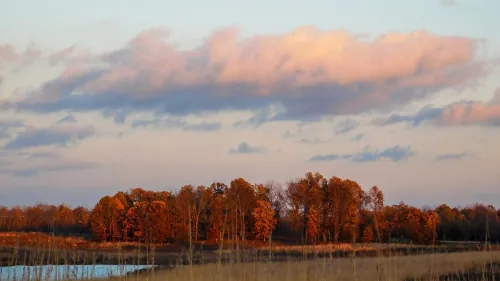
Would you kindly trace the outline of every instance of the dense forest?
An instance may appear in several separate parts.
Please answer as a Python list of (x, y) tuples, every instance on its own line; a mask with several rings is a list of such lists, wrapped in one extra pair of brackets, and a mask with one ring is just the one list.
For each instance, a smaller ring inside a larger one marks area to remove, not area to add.
[(364, 191), (356, 181), (335, 177), (327, 178), (318, 173), (306, 173), (304, 177), (292, 180), (283, 186), (272, 182), (265, 184), (252, 184), (241, 178), (236, 178), (227, 185), (218, 181), (208, 186), (184, 186), (174, 193), (165, 191), (156, 192), (137, 188), (101, 198), (92, 211), (82, 207), (73, 208), (65, 205), (58, 206), (42, 204), (26, 207), (0, 207), (0, 231), (33, 231), (65, 235), (84, 236), (97, 241), (130, 241), (164, 243), (174, 243), (192, 239), (196, 241), (207, 240), (216, 242), (222, 239), (239, 240), (267, 240), (298, 241), (310, 243), (333, 242), (384, 242), (403, 241), (424, 244), (435, 243), (439, 241), (485, 241), (498, 242), (500, 238), (500, 211), (491, 206), (476, 204), (461, 208), (453, 208), (445, 204), (432, 209), (423, 209), (409, 206), (402, 202), (396, 205), (385, 206), (383, 191), (374, 186)]

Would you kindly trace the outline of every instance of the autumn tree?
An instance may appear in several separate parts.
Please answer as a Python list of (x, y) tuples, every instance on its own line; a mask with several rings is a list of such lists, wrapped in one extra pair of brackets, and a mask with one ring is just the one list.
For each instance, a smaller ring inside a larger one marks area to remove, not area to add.
[(269, 200), (275, 211), (275, 215), (277, 222), (277, 227), (280, 223), (281, 218), (286, 215), (286, 203), (285, 194), (283, 189), (281, 185), (273, 181), (270, 181), (265, 184), (266, 189), (268, 190), (268, 194)]
[(227, 211), (228, 209), (226, 197), (226, 192), (228, 188), (225, 184), (219, 182), (215, 182), (210, 185), (211, 194), (211, 198), (209, 202), (209, 208), (207, 209), (207, 213), (209, 224), (207, 238), (213, 239), (217, 242), (221, 241), (227, 231), (226, 223), (227, 221)]
[(106, 241), (124, 240), (162, 243), (194, 236), (195, 240), (207, 239), (219, 241), (226, 237), (233, 239), (266, 239), (274, 229), (279, 236), (295, 240), (302, 238), (304, 242), (313, 242), (322, 239), (334, 242), (360, 240), (365, 242), (378, 241), (388, 242), (394, 239), (402, 239), (420, 243), (434, 243), (438, 240), (495, 241), (500, 240), (500, 211), (490, 205), (474, 204), (463, 207), (453, 207), (443, 204), (434, 209), (413, 207), (403, 203), (385, 207), (384, 194), (376, 185), (365, 192), (356, 181), (336, 177), (326, 178), (318, 173), (306, 173), (303, 177), (290, 181), (282, 189), (278, 183), (252, 184), (241, 178), (234, 179), (229, 186), (218, 181), (208, 186), (184, 186), (177, 192), (145, 190), (139, 187), (101, 198), (91, 211), (81, 206), (73, 209), (67, 205), (37, 204), (33, 206), (18, 206), (0, 207), (0, 231), (27, 231), (46, 232), (55, 235), (77, 234), (82, 235), (92, 234), (97, 240)]
[(139, 201), (140, 202), (135, 202), (133, 206), (128, 210), (123, 221), (122, 227), (123, 231), (123, 235), (126, 240), (131, 240), (146, 241), (149, 227), (150, 227), (150, 220), (148, 211), (149, 207), (147, 202)]
[(165, 242), (169, 234), (172, 233), (172, 223), (168, 214), (169, 211), (167, 203), (168, 202), (157, 200), (151, 203), (148, 209), (149, 215), (148, 217), (149, 219), (151, 231), (151, 237), (154, 241), (159, 242)]
[(270, 202), (263, 200), (257, 200), (253, 215), (255, 223), (255, 227), (256, 237), (264, 240), (265, 242), (266, 238), (270, 238), (272, 233), (276, 226), (277, 221), (275, 217), (274, 210)]
[(374, 186), (369, 190), (368, 195), (368, 204), (372, 212), (373, 216), (373, 228), (375, 229), (376, 237), (378, 238), (378, 242), (381, 242), (381, 231), (379, 227), (379, 221), (384, 218), (382, 218), (384, 205), (384, 197), (383, 192), (376, 186)]
[(212, 194), (213, 190), (202, 185), (198, 186), (195, 192), (194, 218), (195, 230), (195, 241), (198, 241), (199, 233), (200, 220), (202, 217), (202, 215), (206, 214), (208, 205), (210, 204), (210, 200), (212, 199)]
[(371, 225), (367, 225), (364, 229), (363, 231), (362, 240), (365, 243), (370, 243), (374, 241), (374, 234), (373, 227)]
[(341, 229), (342, 218), (344, 213), (341, 204), (343, 199), (342, 195), (343, 191), (343, 179), (336, 177), (331, 177), (328, 181), (327, 185), (325, 189), (324, 206), (324, 214), (323, 218), (325, 227), (327, 230), (328, 238), (333, 240), (334, 242), (338, 242), (340, 237)]
[(236, 178), (231, 182), (226, 194), (227, 205), (230, 216), (229, 222), (231, 225), (234, 233), (233, 234), (235, 238), (239, 237), (245, 241), (247, 230), (251, 224), (253, 210), (255, 206), (255, 189), (251, 184), (242, 178)]
[(121, 239), (122, 237), (121, 225), (124, 218), (125, 212), (125, 207), (121, 201), (116, 197), (105, 196), (97, 203), (93, 210), (91, 215), (90, 220), (92, 231), (95, 237), (103, 241), (107, 241), (111, 240), (115, 241)]
[(295, 226), (301, 228), (302, 236), (305, 242), (307, 235), (309, 212), (312, 208), (317, 211), (322, 209), (322, 205), (324, 194), (324, 186), (327, 184), (325, 179), (320, 173), (311, 173), (309, 172), (301, 179), (289, 182), (286, 194), (287, 199), (291, 208), (290, 213), (294, 220)]
[(307, 214), (306, 231), (306, 240), (313, 241), (311, 242), (316, 242), (320, 231), (320, 221), (319, 212), (315, 209), (317, 208), (311, 207), (313, 208), (310, 208)]
[(437, 228), (440, 223), (440, 218), (439, 214), (433, 211), (429, 211), (424, 217), (426, 220), (426, 225), (429, 230), (432, 231), (432, 242), (433, 246), (436, 242), (437, 236)]
[(181, 189), (177, 195), (176, 198), (177, 209), (181, 219), (182, 234), (183, 238), (187, 238), (189, 235), (189, 229), (195, 229), (194, 225), (189, 226), (190, 221), (192, 224), (195, 220), (196, 208), (196, 194), (192, 185), (184, 185)]
[(78, 231), (81, 234), (85, 233), (90, 226), (90, 219), (91, 211), (84, 207), (80, 206), (73, 210), (73, 213), (75, 217), (75, 227)]

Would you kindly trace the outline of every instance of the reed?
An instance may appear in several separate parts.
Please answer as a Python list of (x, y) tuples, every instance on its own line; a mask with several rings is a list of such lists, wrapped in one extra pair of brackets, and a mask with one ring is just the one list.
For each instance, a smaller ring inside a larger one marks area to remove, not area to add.
[[(325, 243), (318, 245), (285, 246), (272, 244), (270, 238), (268, 245), (257, 247), (244, 247), (244, 243), (221, 239), (216, 249), (197, 249), (189, 228), (189, 245), (178, 253), (161, 253), (161, 245), (153, 244), (148, 240), (143, 243), (104, 243), (93, 248), (69, 248), (56, 237), (39, 237), (38, 243), (32, 239), (26, 244), (26, 236), (18, 236), (17, 240), (8, 235), (10, 244), (0, 249), (1, 264), (0, 271), (0, 281), (41, 281), (84, 280), (185, 281), (203, 281), (207, 280), (222, 281), (240, 280), (245, 281), (261, 280), (276, 281), (322, 281), (330, 280), (361, 281), (420, 281), (449, 280), (471, 281), (500, 280), (500, 253), (498, 245), (492, 244), (487, 237), (482, 244), (456, 244), (422, 246), (407, 244), (358, 243), (354, 238), (353, 243)], [(226, 217), (222, 228), (226, 229)]]

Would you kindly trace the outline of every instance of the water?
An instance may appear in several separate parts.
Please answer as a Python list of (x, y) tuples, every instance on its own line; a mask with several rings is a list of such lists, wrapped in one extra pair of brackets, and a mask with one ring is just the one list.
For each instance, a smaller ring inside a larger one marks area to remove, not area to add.
[(123, 276), (130, 272), (147, 268), (151, 268), (153, 266), (141, 265), (44, 265), (42, 266), (20, 266), (0, 267), (0, 281), (42, 280), (53, 281), (70, 279), (75, 280), (101, 278), (105, 278), (113, 276)]

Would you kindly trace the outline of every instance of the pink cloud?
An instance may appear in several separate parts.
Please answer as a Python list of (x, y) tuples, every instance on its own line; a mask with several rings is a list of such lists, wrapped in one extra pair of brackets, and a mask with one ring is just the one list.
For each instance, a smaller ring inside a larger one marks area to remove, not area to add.
[(43, 51), (37, 47), (36, 46), (34, 43), (31, 43), (26, 49), (24, 53), (22, 55), (24, 63), (25, 64), (29, 64), (43, 57)]
[(44, 59), (47, 59), (50, 65), (64, 64), (71, 68), (77, 66), (85, 65), (94, 62), (96, 59), (95, 55), (88, 49), (83, 49), (75, 45), (59, 50), (53, 51)]
[(500, 104), (500, 86), (496, 91), (493, 99), (492, 100), (493, 102), (498, 103)]
[(9, 62), (17, 61), (21, 59), (21, 55), (16, 51), (14, 46), (9, 44), (3, 44), (5, 45), (0, 45), (0, 61)]
[(64, 49), (54, 52), (50, 55), (48, 59), (51, 64), (56, 64), (64, 60), (71, 55), (72, 55), (75, 50), (75, 46), (71, 46)]
[(490, 102), (481, 102), (459, 103), (448, 106), (444, 109), (441, 122), (446, 125), (474, 125), (479, 124), (500, 126), (500, 87), (495, 92), (494, 96)]
[(14, 45), (8, 44), (0, 45), (0, 62), (13, 63), (17, 65), (21, 64), (22, 66), (28, 65), (39, 59), (43, 58), (43, 51), (39, 48), (33, 43), (30, 43), (24, 51), (19, 51)]
[(227, 83), (256, 82), (260, 84), (277, 84), (286, 79), (296, 86), (310, 85), (333, 82), (344, 85), (360, 82), (382, 81), (387, 79), (419, 76), (423, 73), (435, 72), (468, 62), (474, 57), (474, 42), (468, 38), (452, 37), (439, 37), (424, 31), (407, 34), (389, 33), (370, 42), (362, 41), (342, 30), (323, 32), (313, 27), (303, 27), (283, 36), (258, 36), (239, 43), (235, 32), (231, 31), (229, 36), (218, 36), (211, 43), (211, 59), (220, 62), (221, 70), (216, 81)]
[[(183, 112), (201, 110), (217, 110), (226, 108), (251, 109), (264, 106), (269, 103), (282, 103), (286, 109), (288, 118), (299, 118), (306, 115), (322, 115), (362, 111), (378, 108), (386, 108), (422, 96), (421, 92), (428, 94), (443, 88), (462, 85), (483, 74), (480, 63), (475, 58), (476, 41), (469, 38), (453, 36), (439, 36), (426, 31), (416, 31), (408, 34), (398, 33), (388, 33), (372, 40), (364, 40), (344, 30), (323, 31), (311, 26), (305, 26), (283, 35), (260, 35), (244, 38), (238, 29), (230, 28), (219, 30), (210, 35), (201, 46), (188, 50), (182, 50), (169, 40), (169, 30), (162, 28), (147, 30), (137, 35), (123, 48), (98, 56), (94, 63), (84, 62), (86, 73), (77, 72), (75, 77), (71, 76), (72, 71), (67, 71), (59, 78), (49, 82), (36, 95), (43, 95), (26, 101), (23, 106), (35, 110), (48, 111), (68, 109), (79, 110), (119, 110), (125, 106), (131, 111), (140, 100), (140, 110), (151, 110)], [(71, 55), (73, 50), (69, 48), (52, 55), (53, 60)], [(50, 96), (51, 104), (40, 104), (44, 95)], [(76, 98), (71, 96), (71, 91), (78, 91), (80, 95)], [(62, 97), (58, 104), (53, 100), (54, 96)], [(57, 95), (51, 95), (49, 91), (56, 91)]]
[(500, 104), (488, 103), (475, 102), (473, 103), (465, 103), (450, 105), (444, 109), (441, 121), (442, 124), (447, 125), (455, 126), (462, 125), (470, 125), (485, 124), (500, 125)]
[(72, 66), (76, 64), (86, 64), (96, 62), (95, 56), (88, 50), (77, 48), (77, 46), (72, 46), (59, 50), (54, 51), (44, 50), (40, 48), (34, 43), (31, 43), (23, 50), (11, 44), (0, 44), (0, 62), (14, 63), (18, 65), (26, 66), (36, 61), (48, 61), (50, 65), (55, 65), (61, 63)]
[(405, 85), (425, 80), (434, 74), (440, 77), (439, 82), (446, 82), (446, 78), (452, 78), (447, 73), (472, 61), (474, 57), (475, 42), (468, 38), (448, 36), (442, 37), (421, 30), (409, 34), (389, 33), (371, 41), (362, 41), (343, 30), (337, 31), (322, 31), (307, 25), (284, 35), (269, 35), (257, 36), (242, 40), (237, 29), (231, 28), (214, 32), (202, 47), (187, 51), (181, 51), (165, 40), (169, 33), (163, 29), (154, 29), (143, 32), (131, 40), (128, 47), (113, 54), (122, 56), (119, 62), (115, 61), (107, 71), (114, 74), (117, 67), (129, 66), (143, 72), (157, 85), (164, 83), (175, 84), (195, 83), (202, 84), (209, 83), (230, 84), (251, 83), (260, 86), (290, 86), (295, 87), (315, 85), (319, 83), (334, 83), (346, 85), (362, 82), (374, 82), (400, 78), (400, 84)]
[(440, 126), (471, 126), (475, 125), (490, 126), (500, 126), (500, 87), (495, 93), (493, 98), (489, 102), (471, 101), (465, 101), (453, 103), (441, 108), (424, 107), (418, 112), (412, 115), (404, 115), (394, 114), (386, 118), (378, 119), (374, 120), (374, 124), (383, 126), (386, 125), (398, 123), (411, 123), (415, 126), (418, 126), (425, 122), (429, 121), (433, 124)]

